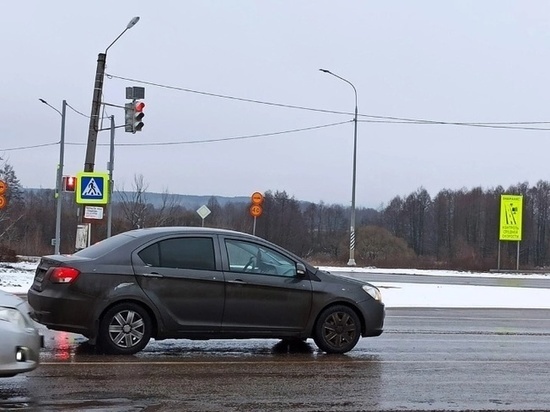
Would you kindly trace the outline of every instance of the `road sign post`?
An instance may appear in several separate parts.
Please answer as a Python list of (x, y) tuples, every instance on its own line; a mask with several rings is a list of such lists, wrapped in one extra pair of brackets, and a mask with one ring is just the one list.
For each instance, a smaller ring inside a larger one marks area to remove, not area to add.
[(249, 212), (253, 218), (253, 235), (255, 235), (257, 218), (263, 213), (263, 209), (262, 205), (264, 200), (263, 194), (259, 192), (254, 192), (251, 196), (251, 204), (249, 208)]
[(198, 213), (202, 220), (202, 227), (204, 227), (204, 221), (207, 216), (210, 215), (211, 211), (205, 204), (195, 211)]

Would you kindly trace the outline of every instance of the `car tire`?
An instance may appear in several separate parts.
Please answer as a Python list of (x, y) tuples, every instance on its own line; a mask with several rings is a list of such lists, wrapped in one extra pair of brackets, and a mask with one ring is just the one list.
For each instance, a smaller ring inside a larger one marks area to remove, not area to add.
[(355, 347), (361, 335), (361, 326), (359, 318), (353, 309), (342, 305), (336, 305), (327, 308), (319, 316), (315, 326), (314, 339), (317, 346), (324, 352), (334, 354), (341, 354), (349, 351)]
[(147, 311), (140, 305), (133, 303), (122, 303), (114, 306), (105, 313), (100, 322), (100, 327), (98, 336), (100, 348), (107, 353), (113, 354), (128, 355), (134, 354), (145, 348), (151, 338), (152, 323), (151, 319)]

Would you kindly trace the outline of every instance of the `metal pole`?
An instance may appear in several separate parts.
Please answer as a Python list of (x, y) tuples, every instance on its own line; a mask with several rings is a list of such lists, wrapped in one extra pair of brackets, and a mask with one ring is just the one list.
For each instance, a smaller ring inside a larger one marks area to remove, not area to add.
[(55, 241), (54, 254), (60, 254), (61, 221), (62, 202), (63, 196), (62, 197), (63, 190), (62, 185), (63, 179), (64, 157), (65, 133), (66, 107), (66, 100), (63, 100), (62, 104), (61, 121), (60, 151), (57, 179), (57, 191), (56, 195), (57, 199), (56, 210), (56, 218)]
[(501, 242), (499, 239), (498, 245), (497, 262), (497, 270), (500, 270), (501, 256)]
[(356, 188), (356, 172), (357, 150), (357, 133), (358, 111), (358, 100), (357, 91), (354, 85), (348, 80), (325, 69), (318, 69), (321, 71), (331, 75), (349, 84), (353, 88), (355, 97), (354, 126), (353, 160), (352, 183), (351, 217), (350, 218), (350, 233), (349, 260), (347, 264), (349, 266), (356, 266), (354, 255), (355, 247), (355, 218), (356, 212), (355, 208)]
[(115, 123), (114, 116), (110, 116), (110, 158), (108, 170), (109, 170), (109, 191), (107, 207), (107, 237), (111, 237), (112, 217), (112, 201), (113, 185), (114, 155), (115, 128)]
[(353, 160), (352, 192), (351, 216), (350, 223), (350, 248), (348, 266), (356, 266), (354, 255), (355, 247), (355, 221), (356, 209), (355, 205), (356, 195), (356, 172), (357, 150), (357, 119), (358, 115), (357, 98), (357, 93), (354, 86), (355, 96), (355, 107), (354, 130)]
[(517, 257), (516, 266), (516, 270), (519, 271), (520, 252), (520, 241), (518, 241), (517, 244)]

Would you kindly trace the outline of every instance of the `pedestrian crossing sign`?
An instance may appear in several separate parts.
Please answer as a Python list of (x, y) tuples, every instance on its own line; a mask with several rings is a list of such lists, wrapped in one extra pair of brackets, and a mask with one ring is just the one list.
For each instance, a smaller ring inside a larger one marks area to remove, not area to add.
[(82, 172), (77, 173), (76, 192), (76, 204), (107, 204), (109, 197), (109, 177), (108, 173), (94, 172)]

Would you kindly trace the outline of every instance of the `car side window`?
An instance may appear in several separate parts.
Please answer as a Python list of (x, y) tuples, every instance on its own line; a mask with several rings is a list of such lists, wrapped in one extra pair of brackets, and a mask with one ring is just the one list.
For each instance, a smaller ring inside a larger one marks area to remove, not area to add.
[(225, 242), (227, 252), (230, 271), (235, 272), (255, 273), (265, 275), (287, 276), (290, 277), (296, 276), (296, 263), (274, 250), (255, 243), (248, 242), (230, 239), (226, 239)]
[(148, 265), (156, 267), (161, 267), (185, 269), (210, 270), (215, 270), (215, 258), (212, 238), (200, 237), (183, 237), (163, 240), (149, 246), (138, 253), (139, 257)]

